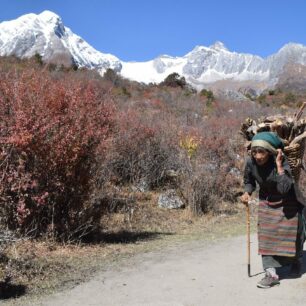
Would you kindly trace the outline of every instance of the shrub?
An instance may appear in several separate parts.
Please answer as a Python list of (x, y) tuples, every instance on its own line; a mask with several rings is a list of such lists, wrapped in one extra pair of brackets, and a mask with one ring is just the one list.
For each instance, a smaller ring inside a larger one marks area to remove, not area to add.
[(195, 155), (198, 148), (199, 143), (200, 139), (199, 141), (196, 137), (190, 135), (186, 135), (181, 138), (180, 143), (179, 143), (181, 148), (185, 149), (189, 158), (191, 158)]
[(216, 109), (219, 113), (218, 115), (208, 119), (193, 133), (197, 135), (197, 143), (196, 152), (191, 160), (191, 171), (184, 174), (186, 177), (182, 179), (181, 189), (191, 208), (195, 214), (199, 214), (218, 210), (218, 203), (224, 201), (228, 201), (232, 202), (236, 201), (237, 190), (241, 187), (241, 179), (231, 170), (238, 167), (238, 162), (237, 158), (243, 149), (243, 141), (237, 133), (233, 133), (234, 130), (238, 131), (240, 123), (236, 118), (231, 118), (225, 117), (226, 113), (217, 103)]
[(269, 90), (268, 93), (270, 96), (275, 95), (275, 90)]
[(150, 188), (162, 187), (167, 179), (166, 174), (167, 170), (176, 170), (180, 168), (181, 164), (179, 158), (179, 151), (178, 140), (173, 127), (165, 126), (157, 116), (150, 118), (149, 114), (145, 119), (135, 111), (128, 111), (127, 113), (121, 114), (118, 119), (118, 130), (113, 140), (113, 147), (110, 153), (111, 157), (107, 166), (111, 171), (114, 178), (117, 184), (133, 184), (145, 181)]
[(88, 224), (84, 214), (86, 199), (90, 191), (91, 166), (97, 154), (104, 154), (113, 123), (113, 108), (96, 88), (94, 82), (79, 82), (69, 79), (53, 80), (47, 71), (41, 71), (27, 70), (20, 74), (13, 72), (1, 75), (0, 89), (1, 149), (0, 153), (1, 199), (1, 216), (6, 225), (11, 229), (17, 230), (24, 234), (38, 235), (45, 233), (66, 238), (73, 233), (79, 234)]
[(105, 73), (104, 72), (103, 79), (105, 79), (105, 80), (110, 82), (115, 86), (120, 84), (121, 78), (113, 69), (108, 68)]
[(208, 100), (213, 101), (215, 99), (214, 96), (213, 92), (210, 90), (202, 89), (200, 93), (201, 96), (205, 96)]
[(177, 73), (173, 73), (169, 75), (168, 75), (163, 82), (160, 83), (160, 85), (164, 86), (175, 87), (179, 87), (184, 88), (187, 84), (187, 83), (184, 77), (182, 77)]
[(41, 66), (43, 65), (43, 63), (42, 56), (38, 53), (37, 52), (34, 56), (36, 62)]

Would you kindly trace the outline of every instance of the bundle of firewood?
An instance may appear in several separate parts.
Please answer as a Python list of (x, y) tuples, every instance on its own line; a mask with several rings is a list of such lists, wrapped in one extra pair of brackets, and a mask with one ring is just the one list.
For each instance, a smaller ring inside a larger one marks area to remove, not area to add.
[(246, 146), (249, 151), (250, 148), (251, 140), (255, 134), (259, 132), (268, 131), (275, 132), (282, 140), (285, 146), (284, 151), (287, 157), (293, 173), (294, 178), (298, 181), (299, 179), (301, 169), (306, 170), (306, 168), (303, 162), (303, 158), (305, 149), (306, 129), (306, 118), (301, 119), (303, 111), (306, 106), (306, 102), (304, 102), (298, 111), (292, 116), (277, 115), (260, 118), (257, 122), (253, 119), (247, 118), (241, 126), (241, 133), (247, 141)]

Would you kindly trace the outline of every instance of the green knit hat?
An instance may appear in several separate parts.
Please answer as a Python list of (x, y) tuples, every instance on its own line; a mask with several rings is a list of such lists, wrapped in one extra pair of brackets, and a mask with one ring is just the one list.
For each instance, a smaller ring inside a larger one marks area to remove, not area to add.
[(262, 147), (275, 154), (277, 154), (277, 149), (284, 149), (284, 145), (282, 141), (277, 135), (276, 133), (270, 132), (259, 132), (252, 138), (251, 147), (251, 148), (256, 147)]

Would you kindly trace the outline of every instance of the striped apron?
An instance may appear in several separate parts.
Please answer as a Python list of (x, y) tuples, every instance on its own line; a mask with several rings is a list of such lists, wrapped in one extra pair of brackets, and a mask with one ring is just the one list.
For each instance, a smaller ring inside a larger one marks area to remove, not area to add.
[(294, 257), (296, 254), (296, 244), (298, 221), (297, 205), (295, 201), (285, 203), (281, 201), (277, 202), (270, 202), (261, 200), (259, 203), (258, 214), (258, 231), (259, 255), (273, 255), (289, 257)]

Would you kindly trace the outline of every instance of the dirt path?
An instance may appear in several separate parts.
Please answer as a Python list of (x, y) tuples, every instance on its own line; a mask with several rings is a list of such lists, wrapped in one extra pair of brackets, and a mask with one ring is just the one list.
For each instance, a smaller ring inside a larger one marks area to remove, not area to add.
[[(111, 268), (107, 271), (102, 272), (89, 282), (82, 284), (67, 292), (62, 292), (36, 302), (35, 305), (63, 305), (67, 306), (86, 305), (95, 305), (154, 306), (196, 306), (200, 305), (211, 306), (227, 305), (240, 306), (264, 305), (291, 306), (306, 305), (306, 273), (299, 279), (282, 279), (280, 286), (269, 289), (258, 289), (255, 284), (263, 277), (260, 258), (257, 254), (257, 245), (256, 236), (252, 235), (252, 251), (251, 268), (252, 278), (247, 277), (246, 252), (245, 236), (236, 237), (215, 242), (195, 241), (155, 252), (146, 253), (127, 260), (123, 265)], [(286, 271), (282, 271), (284, 278)]]

